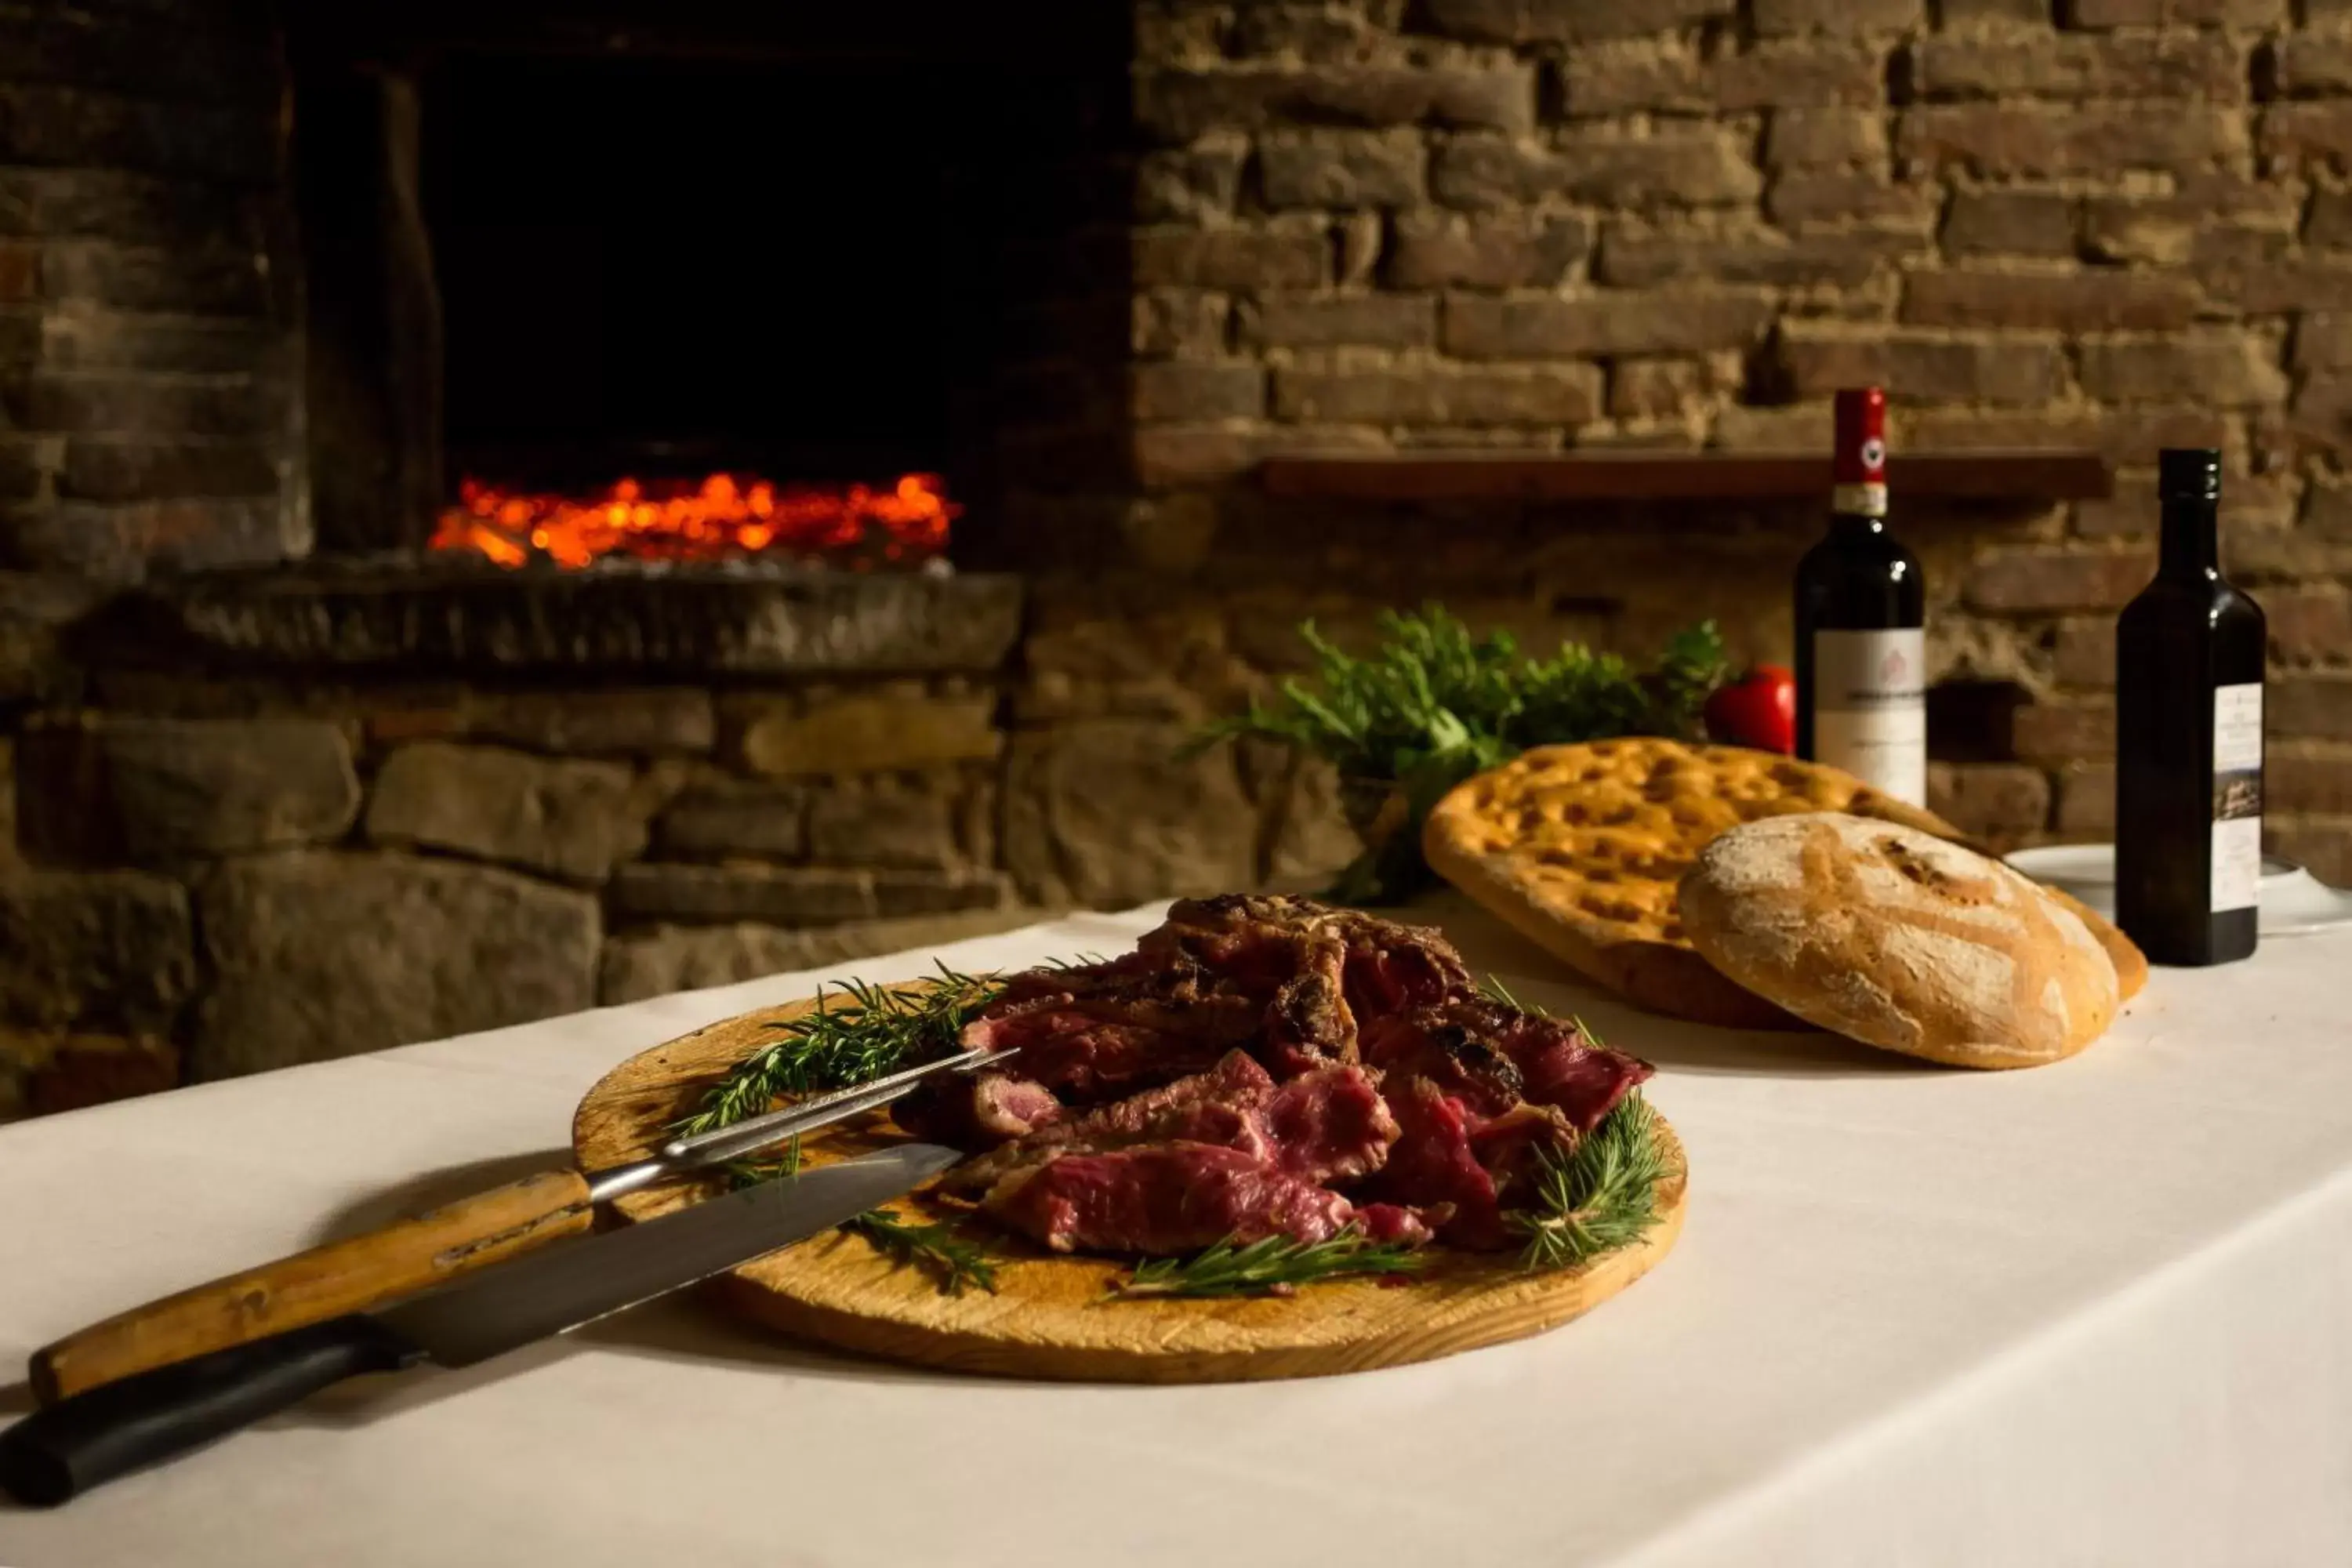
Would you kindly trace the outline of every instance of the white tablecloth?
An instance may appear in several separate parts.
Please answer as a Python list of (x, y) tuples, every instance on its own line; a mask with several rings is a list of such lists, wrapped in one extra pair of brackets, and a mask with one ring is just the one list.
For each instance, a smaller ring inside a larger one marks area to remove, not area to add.
[[(1686, 1233), (1654, 1274), (1589, 1318), (1537, 1340), (1410, 1368), (1305, 1383), (1163, 1389), (1034, 1384), (952, 1377), (837, 1358), (763, 1338), (677, 1299), (483, 1367), (357, 1385), (167, 1468), (125, 1479), (50, 1514), (0, 1508), (0, 1563), (17, 1568), (518, 1563), (589, 1565), (1349, 1563), (2028, 1565), (2239, 1568), (2352, 1563), (2352, 932), (2274, 941), (2247, 964), (2158, 975), (2109, 1037), (2075, 1061), (2012, 1075), (1936, 1071), (1827, 1038), (1732, 1035), (1643, 1019), (1557, 980), (1527, 988), (1660, 1064), (1653, 1096), (1688, 1143), (1695, 1180)], [(0, 1130), (0, 1364), (107, 1311), (551, 1158), (585, 1088), (622, 1057), (724, 1015), (805, 994), (817, 975), (792, 975), (236, 1081)], [(1153, 921), (1150, 910), (1064, 921), (948, 949), (963, 969), (1117, 948)], [(1559, 973), (1482, 921), (1447, 919), (1477, 958), (1518, 975)], [(841, 970), (881, 980), (918, 973), (931, 956), (906, 954)]]

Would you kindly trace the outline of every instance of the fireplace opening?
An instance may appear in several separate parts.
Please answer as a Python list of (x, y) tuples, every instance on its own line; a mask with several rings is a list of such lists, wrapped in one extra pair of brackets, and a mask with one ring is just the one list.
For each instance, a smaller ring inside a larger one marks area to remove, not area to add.
[(440, 294), (444, 338), (446, 459), (451, 476), (513, 489), (587, 493), (624, 478), (688, 479), (723, 470), (820, 484), (871, 483), (952, 465), (951, 379), (976, 359), (964, 260), (991, 250), (987, 206), (950, 163), (963, 117), (954, 78), (934, 67), (466, 57), (449, 60), (424, 79), (420, 188)]
[(1066, 360), (1074, 339), (1101, 363), (1048, 366), (1054, 384), (1106, 384), (1125, 348), (1125, 260), (1101, 247), (1125, 222), (1124, 146), (1101, 133), (1125, 104), (1125, 37), (1097, 26), (974, 52), (971, 25), (947, 32), (880, 17), (859, 37), (794, 38), (782, 14), (720, 42), (634, 28), (623, 47), (582, 48), (570, 37), (339, 38), (294, 51), (298, 189), (308, 267), (313, 519), (321, 552), (450, 552), (506, 565), (583, 566), (609, 557), (702, 562), (754, 557), (873, 567), (919, 566), (1003, 527), (1005, 458), (1035, 422), (1040, 361)]

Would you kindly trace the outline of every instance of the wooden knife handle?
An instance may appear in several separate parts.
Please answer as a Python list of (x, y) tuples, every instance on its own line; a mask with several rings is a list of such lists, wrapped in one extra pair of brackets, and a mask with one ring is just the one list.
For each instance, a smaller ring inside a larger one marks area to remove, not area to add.
[(558, 1237), (586, 1231), (593, 1222), (587, 1181), (575, 1170), (541, 1173), (361, 1236), (335, 1242), (173, 1295), (87, 1328), (35, 1352), (30, 1363), (30, 1386), (44, 1405), (137, 1373), (366, 1309), (436, 1286), (473, 1269)]

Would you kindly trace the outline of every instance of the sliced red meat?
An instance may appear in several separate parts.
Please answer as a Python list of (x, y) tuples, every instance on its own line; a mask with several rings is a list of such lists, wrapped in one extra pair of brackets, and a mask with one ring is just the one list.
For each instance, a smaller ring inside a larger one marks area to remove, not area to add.
[(1357, 1206), (1354, 1221), (1367, 1239), (1376, 1243), (1417, 1246), (1429, 1241), (1433, 1235), (1431, 1217), (1414, 1209), (1389, 1204), (1374, 1203)]
[(1314, 936), (1313, 911), (1322, 908), (1305, 900), (1271, 896), (1227, 895), (1211, 899), (1177, 900), (1161, 926), (1139, 940), (1139, 952), (1169, 961), (1184, 960), (1258, 996), (1267, 996), (1299, 971), (1303, 945)]
[(987, 1150), (1022, 1138), (1060, 1119), (1065, 1109), (1051, 1090), (1034, 1081), (992, 1072), (951, 1074), (925, 1082), (892, 1107), (892, 1118), (898, 1125), (919, 1137), (969, 1151)]
[(1598, 1045), (1573, 1023), (1497, 1009), (1510, 1016), (1496, 1036), (1499, 1046), (1517, 1065), (1528, 1100), (1558, 1109), (1579, 1132), (1589, 1132), (1634, 1088), (1651, 1077), (1655, 1069), (1640, 1059)]
[(1340, 1066), (1300, 1076), (1280, 1086), (1261, 1112), (1276, 1165), (1288, 1173), (1317, 1182), (1341, 1182), (1379, 1169), (1399, 1132), (1398, 1125), (1372, 1078), (1357, 1066)]
[(1401, 1130), (1384, 1165), (1367, 1190), (1380, 1201), (1424, 1209), (1448, 1205), (1452, 1213), (1436, 1232), (1446, 1242), (1471, 1247), (1496, 1247), (1503, 1244), (1496, 1187), (1471, 1145), (1472, 1116), (1460, 1100), (1444, 1094), (1433, 1083), (1409, 1079), (1401, 1091), (1391, 1086), (1389, 1103)]
[(1524, 1103), (1499, 1116), (1472, 1122), (1468, 1136), (1473, 1155), (1494, 1184), (1500, 1202), (1507, 1208), (1525, 1201), (1525, 1184), (1532, 1177), (1544, 1152), (1572, 1148), (1575, 1137), (1561, 1111), (1552, 1107)]
[(1356, 1059), (1357, 1021), (1349, 1005), (1346, 983), (1347, 945), (1322, 926), (1332, 911), (1309, 900), (1286, 897), (1233, 895), (1213, 899), (1179, 901), (1171, 907), (1167, 922), (1140, 940), (1139, 950), (1199, 973), (1217, 990), (1240, 993), (1265, 1005), (1263, 1058), (1280, 1076)]
[(1264, 1058), (1274, 1072), (1286, 1077), (1333, 1063), (1357, 1060), (1357, 1025), (1345, 999), (1342, 978), (1344, 950), (1334, 942), (1311, 942), (1301, 943), (1297, 971), (1276, 989), (1266, 1008)]
[(1013, 1171), (1066, 1152), (1100, 1152), (1141, 1142), (1181, 1140), (1234, 1147), (1260, 1158), (1270, 1157), (1270, 1141), (1257, 1112), (1275, 1094), (1275, 1083), (1257, 1062), (1241, 1051), (1229, 1052), (1212, 1070), (1133, 1095), (1128, 1099), (1048, 1124), (1031, 1136), (955, 1168), (944, 1184), (950, 1192), (982, 1193)]
[(1364, 1029), (1361, 1047), (1364, 1059), (1391, 1079), (1401, 1075), (1426, 1078), (1483, 1115), (1499, 1115), (1522, 1100), (1558, 1108), (1579, 1131), (1591, 1131), (1632, 1089), (1653, 1075), (1649, 1064), (1593, 1043), (1574, 1023), (1528, 1014), (1481, 997), (1459, 997), (1402, 1016), (1376, 1019)]
[(1162, 955), (1139, 951), (1088, 964), (1047, 965), (1005, 976), (990, 1012), (1003, 1011), (1047, 997), (1061, 996), (1072, 1001), (1185, 1006), (1214, 993), (1213, 977), (1198, 969), (1169, 963)]
[(1436, 931), (1343, 912), (1333, 917), (1329, 926), (1347, 944), (1345, 985), (1348, 1001), (1360, 1026), (1366, 1020), (1438, 1004), (1452, 996), (1472, 993), (1475, 983), (1458, 952)]
[(1480, 1115), (1501, 1114), (1522, 1101), (1524, 1086), (1517, 1064), (1495, 1043), (1451, 1017), (1445, 1008), (1434, 1007), (1376, 1020), (1367, 1030), (1362, 1046), (1366, 1061), (1380, 1069), (1393, 1088), (1399, 1079), (1423, 1079)]
[[(1001, 1070), (909, 1098), (899, 1120), (932, 1136), (984, 1152), (952, 1173), (946, 1185), (1049, 1246), (1136, 1252), (1191, 1251), (1230, 1235), (1322, 1237), (1352, 1221), (1377, 1239), (1420, 1241), (1432, 1233), (1468, 1247), (1509, 1245), (1503, 1212), (1522, 1195), (1545, 1151), (1570, 1146), (1651, 1071), (1644, 1064), (1595, 1045), (1574, 1025), (1528, 1016), (1476, 994), (1461, 957), (1438, 933), (1289, 897), (1237, 896), (1179, 901), (1136, 951), (1113, 961), (1018, 973), (963, 1034), (964, 1045), (1012, 1053)], [(1361, 1208), (1333, 1187), (1362, 1193)]]
[(1010, 1005), (995, 1004), (964, 1027), (960, 1042), (965, 1047), (1015, 1054), (1009, 1065), (1027, 1079), (1042, 1084), (1073, 1103), (1093, 1103), (1200, 1070), (1255, 1035), (1256, 1018), (1248, 1005), (1171, 1007), (1154, 1001), (1078, 999), (1059, 993)]
[(1347, 1199), (1234, 1150), (1181, 1142), (1101, 1153), (1066, 1153), (991, 1192), (983, 1206), (998, 1220), (1057, 1252), (1083, 1249), (1159, 1255), (1191, 1253), (1229, 1237), (1244, 1243), (1279, 1234), (1305, 1242), (1322, 1241), (1347, 1226), (1356, 1212)]

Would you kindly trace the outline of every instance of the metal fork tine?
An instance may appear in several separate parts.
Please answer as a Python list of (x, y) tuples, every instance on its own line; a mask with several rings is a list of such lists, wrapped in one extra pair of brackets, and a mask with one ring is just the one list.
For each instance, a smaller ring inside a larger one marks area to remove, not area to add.
[(966, 1070), (994, 1059), (1005, 1053), (972, 1048), (895, 1073), (867, 1083), (833, 1091), (725, 1127), (674, 1139), (660, 1147), (659, 1157), (687, 1166), (702, 1166), (728, 1161), (890, 1102), (929, 1078), (948, 1070)]

